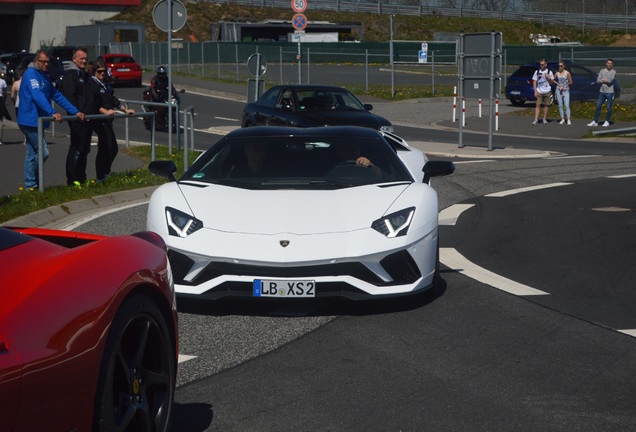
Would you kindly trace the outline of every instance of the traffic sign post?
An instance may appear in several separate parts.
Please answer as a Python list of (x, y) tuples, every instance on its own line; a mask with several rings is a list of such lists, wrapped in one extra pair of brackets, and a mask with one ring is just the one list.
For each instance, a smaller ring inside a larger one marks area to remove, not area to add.
[[(167, 32), (168, 40), (168, 62), (167, 66), (168, 72), (168, 91), (171, 96), (171, 91), (173, 86), (172, 81), (172, 33), (179, 30), (186, 24), (187, 16), (187, 10), (181, 1), (177, 0), (160, 0), (154, 7), (152, 12), (154, 24), (163, 31)], [(172, 153), (172, 126), (173, 122), (172, 97), (169, 97), (170, 107), (168, 111), (168, 127), (170, 132), (168, 134), (168, 142), (169, 152)], [(180, 128), (178, 115), (179, 113), (177, 108), (177, 117), (176, 121), (177, 131), (177, 144), (180, 149)]]
[(305, 15), (301, 13), (297, 13), (292, 19), (292, 26), (297, 30), (303, 30), (306, 28), (307, 24), (307, 18)]
[(291, 6), (295, 13), (296, 12), (292, 19), (292, 25), (298, 35), (297, 50), (298, 74), (298, 83), (300, 84), (302, 81), (301, 58), (301, 35), (297, 33), (301, 31), (303, 32), (303, 34), (308, 22), (308, 21), (306, 16), (302, 13), (306, 10), (307, 6), (307, 0), (291, 0)]
[(307, 1), (305, 0), (292, 0), (291, 2), (291, 6), (294, 11), (298, 13), (301, 13), (305, 11), (307, 7)]
[[(502, 33), (493, 31), (489, 33), (477, 33), (467, 34), (461, 33), (458, 42), (458, 62), (459, 100), (464, 100), (465, 96), (476, 98), (490, 98), (490, 109), (488, 150), (492, 152), (492, 133), (494, 118), (495, 100), (499, 98), (501, 83), (502, 53)], [(459, 125), (459, 148), (463, 148), (463, 120)]]
[(250, 73), (256, 77), (248, 80), (248, 96), (247, 98), (248, 102), (257, 100), (262, 94), (264, 87), (264, 81), (259, 79), (263, 75), (264, 75), (267, 69), (267, 62), (265, 57), (259, 53), (255, 53), (250, 56), (247, 61), (247, 66)]

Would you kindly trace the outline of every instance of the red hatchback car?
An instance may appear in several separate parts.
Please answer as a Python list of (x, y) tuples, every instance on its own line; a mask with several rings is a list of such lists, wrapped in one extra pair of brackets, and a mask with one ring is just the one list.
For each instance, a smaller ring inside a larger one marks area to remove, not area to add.
[(129, 83), (137, 87), (142, 87), (142, 68), (134, 59), (130, 54), (103, 54), (101, 57), (111, 72), (115, 84)]

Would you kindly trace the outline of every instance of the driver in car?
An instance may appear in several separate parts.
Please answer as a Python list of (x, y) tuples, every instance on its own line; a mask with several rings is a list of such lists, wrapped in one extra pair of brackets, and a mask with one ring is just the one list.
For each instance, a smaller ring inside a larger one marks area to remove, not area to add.
[(341, 143), (336, 146), (336, 154), (339, 164), (348, 161), (355, 162), (356, 167), (357, 166), (370, 168), (379, 176), (383, 175), (381, 169), (372, 163), (370, 159), (360, 154), (360, 145), (355, 142), (344, 142), (346, 143)]

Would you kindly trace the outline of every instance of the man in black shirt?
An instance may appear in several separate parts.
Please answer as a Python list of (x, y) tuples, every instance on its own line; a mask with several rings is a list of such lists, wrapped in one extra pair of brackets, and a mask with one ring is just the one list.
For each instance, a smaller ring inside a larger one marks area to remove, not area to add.
[[(90, 76), (86, 73), (87, 57), (87, 52), (85, 48), (78, 48), (73, 51), (72, 64), (64, 74), (59, 85), (62, 93), (68, 100), (82, 112), (87, 113), (94, 112), (94, 105), (92, 93), (87, 86)], [(88, 179), (86, 175), (87, 157), (90, 151), (92, 132), (92, 127), (89, 122), (77, 121), (69, 121), (70, 135), (70, 145), (66, 161), (66, 169), (67, 183), (70, 186), (84, 182)]]

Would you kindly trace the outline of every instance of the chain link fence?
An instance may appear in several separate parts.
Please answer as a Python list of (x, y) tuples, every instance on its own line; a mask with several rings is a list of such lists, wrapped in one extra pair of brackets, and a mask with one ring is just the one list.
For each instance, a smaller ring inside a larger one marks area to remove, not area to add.
[[(300, 46), (292, 43), (208, 42), (187, 42), (178, 40), (173, 42), (171, 55), (173, 73), (199, 78), (242, 83), (255, 78), (248, 70), (247, 61), (255, 53), (261, 54), (267, 61), (266, 73), (262, 78), (268, 85), (298, 83), (310, 83), (347, 86), (363, 84), (366, 92), (375, 86), (392, 86), (393, 73), (399, 77), (397, 86), (429, 86), (433, 93), (444, 88), (447, 94), (457, 82), (456, 46), (454, 42), (429, 42), (426, 63), (420, 63), (421, 42), (394, 42), (392, 63), (389, 43), (305, 43)], [(627, 96), (636, 85), (636, 49), (607, 46), (601, 50), (597, 47), (523, 46), (504, 46), (503, 64), (506, 78), (522, 64), (536, 62), (543, 57), (552, 62), (563, 60), (584, 66), (597, 73), (605, 64), (607, 57), (613, 58), (623, 92)], [(167, 42), (138, 43), (111, 44), (107, 51), (130, 53), (145, 70), (154, 71), (157, 66), (166, 64), (168, 56)], [(95, 58), (106, 48), (89, 47), (89, 58)], [(338, 73), (333, 73), (336, 66)]]

